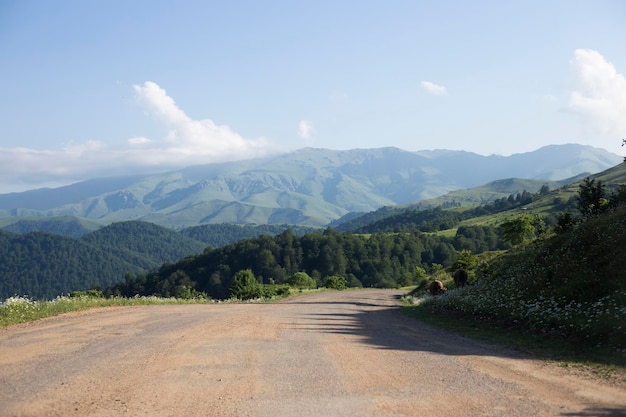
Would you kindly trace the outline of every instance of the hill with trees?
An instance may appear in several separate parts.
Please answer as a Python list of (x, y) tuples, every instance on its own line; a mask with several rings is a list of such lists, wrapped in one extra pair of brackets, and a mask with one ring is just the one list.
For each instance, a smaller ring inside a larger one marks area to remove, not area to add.
[(129, 273), (139, 273), (159, 266), (166, 262), (173, 262), (191, 254), (201, 253), (207, 247), (204, 243), (191, 239), (164, 227), (144, 222), (120, 222), (86, 234), (79, 238), (74, 238), (46, 232), (31, 232), (24, 234), (13, 233), (0, 229), (0, 299), (16, 295), (24, 295), (38, 299), (49, 299), (72, 292), (111, 285), (120, 281)]
[[(446, 209), (446, 216), (464, 218), (476, 217), (485, 214), (479, 210), (473, 212), (466, 209), (481, 207), (486, 210), (504, 211), (527, 203), (530, 196), (536, 194), (544, 195), (549, 189), (559, 189), (578, 182), (589, 174), (558, 181), (534, 180), (512, 178), (493, 181), (483, 185), (467, 189), (452, 191), (442, 196), (405, 205), (386, 206), (372, 212), (359, 214), (353, 213), (330, 223), (329, 226), (339, 231), (354, 231), (381, 230), (387, 225), (397, 221), (398, 227), (404, 228), (421, 223), (424, 217), (431, 216), (439, 217), (429, 210), (439, 210), (439, 215)], [(390, 218), (397, 216), (395, 220)]]
[(204, 243), (162, 226), (146, 222), (133, 221), (115, 223), (83, 236), (81, 240), (144, 269), (148, 269), (159, 265), (165, 262), (173, 262), (191, 254), (201, 253), (207, 247)]
[(298, 236), (318, 230), (320, 228), (294, 225), (277, 225), (235, 224), (220, 223), (222, 224), (209, 224), (190, 227), (180, 230), (180, 233), (184, 236), (204, 243), (214, 248), (220, 247), (242, 240), (257, 237), (261, 235), (276, 235), (281, 233), (288, 229)]
[(15, 295), (26, 296), (37, 299), (50, 299), (77, 290), (85, 290), (92, 287), (111, 285), (121, 279), (127, 272), (141, 272), (143, 268), (122, 258), (81, 240), (44, 232), (32, 232), (22, 235), (0, 230), (0, 298), (4, 299)]
[(188, 257), (175, 264), (163, 265), (159, 270), (136, 276), (106, 290), (104, 294), (125, 296), (144, 295), (175, 296), (190, 289), (195, 293), (205, 293), (213, 298), (228, 298), (235, 274), (243, 270), (251, 270), (261, 284), (285, 284), (295, 273), (304, 272), (313, 278), (319, 286), (323, 286), (328, 276), (344, 276), (349, 287), (394, 287), (414, 284), (415, 267), (419, 265), (430, 265), (434, 263), (449, 265), (456, 259), (456, 252), (452, 239), (425, 234), (420, 232), (391, 234), (385, 233), (362, 235), (339, 233), (330, 228), (298, 237), (288, 230), (277, 236), (272, 237), (264, 235), (256, 238), (243, 240), (224, 247), (206, 251), (202, 254)]
[[(626, 163), (611, 169), (579, 182), (556, 189), (542, 186), (536, 194), (525, 191), (476, 207), (441, 207), (424, 210), (388, 210), (393, 214), (354, 232), (342, 232), (329, 228), (312, 232), (263, 226), (259, 229), (234, 225), (208, 225), (179, 232), (144, 222), (120, 222), (73, 239), (48, 233), (33, 232), (22, 235), (2, 231), (0, 297), (27, 295), (37, 298), (53, 298), (57, 295), (99, 286), (108, 294), (137, 295), (189, 296), (202, 293), (214, 298), (228, 297), (236, 272), (250, 269), (260, 284), (279, 285), (288, 283), (295, 273), (302, 272), (312, 277), (318, 286), (324, 286), (330, 277), (342, 277), (349, 286), (395, 287), (420, 283), (418, 268), (430, 272), (455, 266), (463, 254), (477, 255), (487, 252), (507, 250), (519, 242), (509, 233), (519, 226), (534, 237), (550, 230), (564, 229), (577, 222), (575, 214), (579, 207), (581, 185), (587, 185), (591, 207), (612, 207), (606, 203), (621, 192), (619, 185), (626, 182)], [(207, 242), (224, 243), (229, 239), (239, 240), (214, 247)], [(255, 233), (254, 237), (238, 239), (248, 233)]]
[(98, 229), (103, 226), (96, 222), (83, 219), (73, 216), (63, 216), (59, 217), (54, 217), (50, 218), (46, 217), (28, 218), (8, 218), (0, 219), (0, 228), (12, 232), (20, 234), (25, 234), (31, 232), (47, 232), (69, 237), (74, 237), (78, 238), (86, 234)]
[[(158, 271), (127, 278), (126, 282), (107, 289), (107, 293), (129, 296), (153, 294), (171, 296), (188, 289), (216, 298), (227, 297), (235, 275), (241, 270), (250, 270), (261, 284), (284, 284), (297, 272), (304, 272), (316, 280), (318, 286), (323, 286), (329, 276), (345, 277), (347, 286), (392, 287), (416, 284), (420, 278), (415, 269), (429, 270), (455, 267), (462, 256), (509, 249), (520, 242), (515, 235), (517, 222), (523, 223), (528, 238), (548, 233), (552, 227), (561, 230), (576, 222), (563, 210), (559, 215), (546, 211), (555, 218), (551, 227), (538, 214), (526, 210), (530, 205), (549, 204), (552, 209), (573, 206), (582, 212), (581, 206), (613, 207), (610, 202), (620, 202), (624, 188), (615, 183), (615, 191), (609, 195), (600, 178), (609, 177), (626, 182), (626, 169), (620, 165), (613, 169), (572, 185), (554, 191), (542, 186), (537, 194), (524, 192), (497, 200), (487, 205), (462, 210), (437, 208), (391, 216), (385, 220), (383, 227), (375, 222), (368, 233), (341, 233), (331, 228), (297, 237), (289, 230), (275, 237), (265, 236), (243, 240), (221, 248), (205, 251), (202, 255), (188, 257), (175, 264), (163, 265)], [(561, 193), (569, 192), (570, 188), (578, 188), (577, 196), (562, 200), (554, 197)], [(480, 221), (494, 216), (503, 219), (516, 219), (492, 224)], [(588, 192), (594, 196), (586, 204), (584, 196)], [(601, 192), (589, 192), (599, 187)]]
[[(474, 285), (449, 291), (440, 297), (424, 296), (419, 286), (408, 299), (416, 305), (415, 309), (426, 314), (446, 315), (471, 320), (481, 326), (499, 327), (567, 342), (570, 346), (599, 352), (607, 349), (612, 354), (617, 353), (623, 363), (623, 354), (626, 344), (626, 258), (622, 250), (626, 244), (626, 186), (622, 185), (621, 190), (611, 195), (602, 195), (602, 181), (590, 180), (579, 185), (580, 196), (576, 215), (562, 214), (553, 232), (539, 232), (524, 214), (520, 215), (518, 224), (526, 227), (512, 227), (508, 232), (517, 245), (510, 250), (497, 255), (487, 262), (478, 262), (470, 269), (475, 281)], [(456, 288), (448, 275), (438, 275), (449, 288)]]

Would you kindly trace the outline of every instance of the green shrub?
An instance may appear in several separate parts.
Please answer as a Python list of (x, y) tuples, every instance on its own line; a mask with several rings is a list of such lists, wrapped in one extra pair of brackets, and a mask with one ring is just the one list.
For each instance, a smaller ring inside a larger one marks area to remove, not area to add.
[(71, 298), (86, 297), (96, 298), (100, 298), (104, 297), (102, 291), (94, 289), (89, 289), (91, 290), (83, 291), (74, 291), (69, 294), (70, 299)]
[(317, 288), (316, 281), (305, 272), (296, 272), (286, 281), (291, 287), (299, 289), (313, 289)]
[(237, 272), (230, 288), (230, 293), (232, 297), (242, 300), (248, 300), (262, 297), (263, 290), (261, 284), (256, 279), (253, 273), (250, 269), (248, 269)]
[(333, 275), (328, 277), (325, 284), (325, 287), (331, 289), (342, 290), (346, 289), (346, 280), (344, 277), (338, 276)]
[(262, 285), (262, 297), (268, 299), (276, 297), (284, 297), (290, 295), (290, 287), (287, 285), (278, 285), (271, 284), (267, 285)]

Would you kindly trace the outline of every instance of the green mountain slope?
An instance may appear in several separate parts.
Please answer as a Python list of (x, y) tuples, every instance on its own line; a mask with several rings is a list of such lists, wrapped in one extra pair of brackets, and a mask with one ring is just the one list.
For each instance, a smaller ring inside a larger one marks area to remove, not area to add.
[(626, 340), (626, 259), (622, 250), (626, 244), (626, 206), (622, 205), (608, 212), (582, 222), (569, 230), (546, 239), (517, 247), (497, 257), (477, 272), (480, 278), (475, 285), (446, 293), (444, 297), (425, 297), (416, 309), (423, 309), (428, 314), (458, 317), (464, 320), (474, 320), (476, 326), (503, 327), (508, 332), (530, 333), (565, 342), (572, 347), (589, 352), (601, 352), (606, 349), (612, 355), (617, 353), (622, 363)]
[[(365, 232), (391, 230), (398, 227), (402, 230), (407, 230), (409, 223), (415, 225), (422, 223), (420, 216), (433, 217), (426, 213), (419, 215), (415, 213), (436, 208), (459, 208), (459, 210), (490, 204), (500, 199), (524, 193), (538, 193), (544, 186), (551, 189), (560, 188), (577, 180), (581, 177), (576, 177), (564, 180), (554, 181), (511, 178), (493, 181), (480, 186), (462, 190), (453, 191), (442, 196), (421, 201), (413, 204), (386, 206), (375, 211), (357, 216), (343, 218), (331, 223), (330, 226), (340, 231), (360, 231)], [(415, 219), (407, 219), (407, 213), (414, 213)], [(389, 219), (393, 216), (404, 216), (404, 220), (398, 218), (397, 220)], [(450, 216), (456, 217), (460, 220), (462, 216), (450, 212)], [(380, 227), (376, 227), (376, 223), (380, 223)]]
[[(435, 215), (421, 219), (428, 225), (439, 223), (435, 230), (443, 230), (446, 226), (438, 215), (460, 216), (450, 233), (438, 236), (415, 231), (420, 227), (406, 228), (407, 218), (415, 223), (407, 209), (399, 217), (397, 212), (385, 219), (385, 228), (370, 236), (354, 237), (329, 230), (297, 236), (290, 230), (272, 238), (266, 235), (240, 241), (212, 250), (206, 250), (207, 231), (192, 229), (185, 234), (143, 222), (119, 222), (76, 239), (40, 232), (19, 235), (0, 230), (0, 297), (25, 294), (35, 297), (50, 297), (76, 290), (83, 290), (96, 285), (109, 285), (120, 282), (126, 273), (142, 274), (161, 265), (159, 270), (148, 275), (154, 280), (152, 289), (174, 288), (178, 285), (197, 285), (196, 290), (224, 296), (234, 273), (241, 269), (253, 268), (257, 274), (262, 271), (262, 279), (283, 282), (291, 271), (301, 268), (321, 282), (327, 274), (345, 274), (354, 285), (390, 286), (411, 283), (415, 265), (429, 266), (434, 263), (450, 266), (459, 250), (468, 249), (475, 253), (504, 248), (497, 228), (506, 219), (521, 213), (553, 214), (569, 207), (578, 189), (578, 182), (551, 191), (543, 190), (540, 194), (520, 193), (520, 200), (503, 198), (481, 207), (414, 211), (418, 216)], [(626, 182), (626, 163), (593, 176), (606, 183), (608, 191)], [(202, 236), (203, 244), (192, 238), (194, 234)], [(149, 284), (132, 281), (143, 288)], [(514, 209), (505, 210), (508, 205), (515, 205)], [(395, 234), (395, 229), (409, 232)]]
[[(243, 239), (263, 235), (275, 235), (290, 229), (298, 236), (315, 230), (314, 228), (265, 225), (237, 225), (225, 224), (196, 226), (179, 232), (151, 223), (135, 221), (114, 223), (76, 238), (38, 231), (19, 234), (0, 229), (0, 300), (15, 295), (25, 295), (35, 298), (51, 298), (74, 291), (80, 291), (99, 286), (108, 286), (123, 281), (127, 273), (138, 274), (184, 258), (202, 253), (210, 246), (215, 247), (224, 246)], [(51, 223), (34, 221), (31, 227), (73, 224), (75, 219), (51, 219)], [(60, 231), (68, 231), (62, 227)]]
[[(579, 188), (584, 180), (584, 178), (552, 190), (545, 195), (537, 197), (527, 204), (514, 210), (507, 211), (499, 213), (486, 213), (481, 216), (477, 216), (463, 220), (459, 225), (464, 226), (489, 225), (497, 225), (523, 214), (537, 215), (542, 218), (550, 225), (554, 225), (557, 217), (560, 213), (565, 212), (576, 213), (577, 200)], [(620, 186), (626, 184), (626, 164), (622, 163), (604, 171), (587, 176), (595, 181), (601, 181), (606, 187), (607, 196), (618, 191)]]
[(340, 150), (305, 149), (269, 158), (192, 167), (166, 173), (120, 178), (92, 180), (52, 190), (40, 190), (0, 195), (0, 217), (27, 217), (76, 216), (108, 224), (121, 221), (142, 220), (178, 229), (203, 224), (218, 223), (297, 224), (311, 226), (323, 226), (351, 212), (369, 212), (383, 206), (407, 204), (442, 195), (451, 191), (469, 188), (502, 178), (520, 178), (556, 180), (584, 172), (598, 172), (620, 161), (620, 157), (600, 149), (577, 145), (559, 145), (508, 157), (479, 155), (467, 152), (438, 150), (433, 151), (410, 152), (395, 148)]
[(453, 236), (459, 226), (496, 226), (523, 213), (541, 216), (551, 226), (555, 225), (558, 214), (567, 211), (571, 212), (575, 210), (579, 185), (588, 177), (605, 184), (607, 194), (617, 191), (620, 185), (626, 184), (626, 164), (622, 163), (604, 171), (591, 175), (581, 175), (561, 181), (549, 181), (514, 179), (499, 180), (474, 188), (452, 192), (442, 197), (423, 201), (415, 204), (383, 207), (375, 211), (341, 221), (341, 219), (330, 224), (337, 230), (364, 233), (401, 230), (441, 231), (448, 228), (452, 230), (447, 234)]

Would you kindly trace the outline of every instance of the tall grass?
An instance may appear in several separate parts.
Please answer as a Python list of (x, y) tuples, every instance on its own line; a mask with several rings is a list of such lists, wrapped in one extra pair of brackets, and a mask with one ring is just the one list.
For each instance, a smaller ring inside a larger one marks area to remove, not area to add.
[(49, 317), (68, 312), (83, 310), (96, 307), (140, 305), (206, 303), (211, 301), (205, 298), (189, 299), (164, 298), (151, 296), (145, 297), (124, 298), (120, 297), (106, 298), (86, 296), (71, 297), (61, 296), (53, 300), (49, 301), (38, 301), (32, 300), (26, 297), (10, 297), (0, 304), (0, 327), (36, 320), (42, 318)]

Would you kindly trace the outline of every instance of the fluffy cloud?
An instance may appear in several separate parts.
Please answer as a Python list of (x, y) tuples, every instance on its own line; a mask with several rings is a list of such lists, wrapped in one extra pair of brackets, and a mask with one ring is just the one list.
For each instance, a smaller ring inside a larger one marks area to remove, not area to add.
[(433, 83), (428, 81), (423, 81), (422, 80), (421, 85), (425, 90), (431, 94), (436, 95), (448, 95), (446, 87), (439, 85)]
[(160, 86), (152, 82), (133, 86), (139, 102), (155, 115), (158, 120), (169, 130), (163, 138), (155, 139), (139, 136), (128, 138), (127, 147), (116, 148), (108, 147), (100, 141), (89, 141), (83, 144), (68, 144), (60, 150), (38, 150), (23, 148), (0, 148), (0, 193), (45, 186), (56, 186), (93, 177), (123, 175), (149, 171), (172, 169), (191, 165), (244, 159), (262, 156), (278, 152), (278, 147), (263, 139), (246, 139), (231, 130), (228, 126), (218, 125), (209, 119), (197, 120), (191, 119)]
[(314, 130), (313, 126), (311, 122), (306, 120), (302, 120), (299, 122), (298, 129), (298, 135), (307, 145), (311, 145), (312, 143), (312, 135), (314, 131)]
[(153, 82), (147, 82), (141, 86), (135, 84), (134, 88), (140, 101), (150, 110), (169, 128), (169, 132), (163, 141), (157, 141), (147, 140), (142, 143), (148, 145), (143, 149), (146, 154), (142, 159), (149, 163), (162, 163), (173, 158), (181, 164), (187, 164), (249, 158), (265, 153), (271, 146), (267, 141), (262, 139), (254, 140), (245, 139), (226, 126), (216, 125), (211, 119), (192, 120), (178, 107), (173, 99), (167, 95), (166, 91)]
[(578, 115), (583, 123), (593, 129), (595, 133), (607, 136), (616, 135), (620, 136), (626, 134), (626, 80), (622, 74), (617, 72), (616, 68), (597, 51), (585, 49), (577, 49), (571, 64), (574, 72), (575, 80), (574, 88), (570, 95), (568, 106), (569, 111)]

